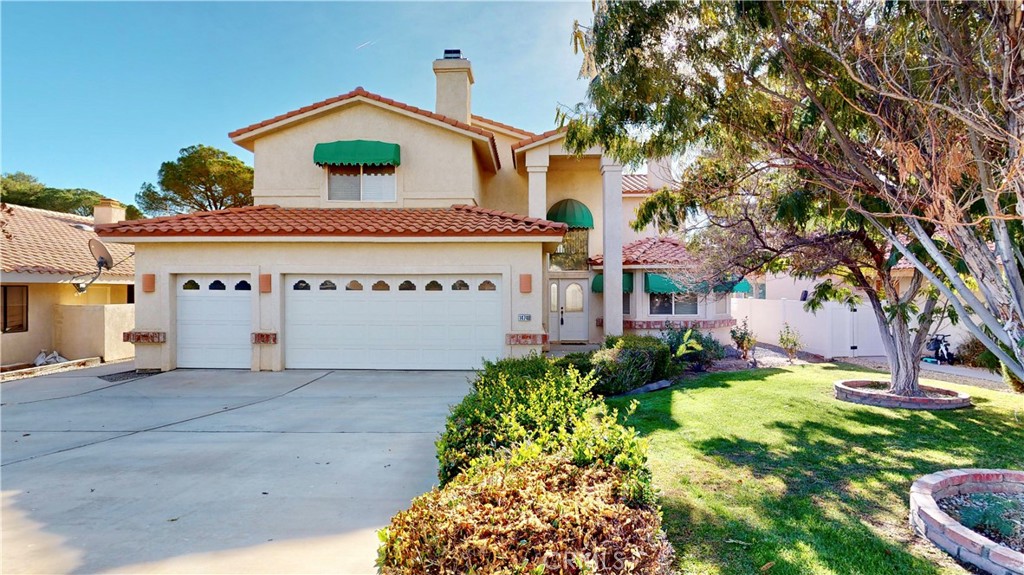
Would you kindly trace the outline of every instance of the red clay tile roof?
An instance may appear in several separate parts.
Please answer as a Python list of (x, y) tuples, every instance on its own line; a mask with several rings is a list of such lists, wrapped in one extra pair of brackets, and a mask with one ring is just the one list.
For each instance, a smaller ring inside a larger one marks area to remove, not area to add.
[(653, 191), (648, 186), (647, 174), (623, 174), (622, 179), (622, 189), (624, 194), (645, 194)]
[(449, 117), (403, 103), (368, 91), (361, 87), (357, 88), (347, 93), (323, 100), (251, 125), (229, 132), (228, 137), (233, 139), (260, 128), (277, 123), (290, 118), (340, 102), (354, 98), (361, 97), (439, 121), (458, 129), (489, 138), (495, 161), (498, 162), (498, 153), (493, 133)]
[(568, 129), (564, 127), (554, 129), (538, 134), (537, 134), (514, 143), (511, 147), (512, 147), (513, 152), (521, 148), (556, 135), (567, 130)]
[(402, 209), (358, 208), (285, 208), (274, 205), (263, 205), (126, 222), (99, 227), (97, 231), (102, 237), (125, 238), (180, 236), (242, 236), (431, 237), (467, 236), (478, 237), (513, 236), (561, 236), (567, 229), (566, 224), (499, 211), (464, 205), (458, 205), (447, 208), (406, 208)]
[[(644, 238), (625, 245), (622, 250), (623, 266), (663, 265), (674, 265), (691, 263), (694, 259), (683, 243), (673, 238)], [(599, 254), (587, 260), (592, 266), (603, 266), (604, 260), (603, 255)]]
[[(91, 229), (93, 218), (14, 205), (7, 205), (13, 212), (0, 214), (0, 218), (5, 222), (4, 230), (12, 237), (0, 236), (0, 262), (3, 272), (16, 273), (55, 274), (69, 277), (54, 279), (60, 281), (74, 275), (95, 271), (96, 263), (88, 248), (88, 241), (99, 237)], [(111, 270), (104, 271), (98, 282), (102, 283), (104, 277), (113, 276), (120, 280), (134, 277), (134, 258), (129, 258), (134, 246), (127, 244), (112, 244), (107, 246), (116, 263), (124, 261)], [(81, 226), (87, 229), (80, 229), (74, 226)]]
[(536, 133), (523, 129), (478, 115), (472, 114), (472, 119), (503, 128), (507, 130), (531, 137)]

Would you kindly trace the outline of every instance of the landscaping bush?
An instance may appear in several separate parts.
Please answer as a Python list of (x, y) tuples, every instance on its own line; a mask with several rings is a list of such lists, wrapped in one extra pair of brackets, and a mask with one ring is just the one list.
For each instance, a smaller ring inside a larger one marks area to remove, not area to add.
[(654, 363), (654, 369), (651, 381), (661, 380), (674, 375), (671, 364), (674, 351), (670, 349), (667, 344), (657, 337), (653, 336), (643, 336), (630, 334), (619, 336), (612, 336), (606, 339), (606, 345), (609, 341), (614, 340), (613, 345), (607, 346), (614, 349), (627, 350), (638, 350), (651, 355)]
[(802, 348), (802, 344), (799, 332), (791, 328), (788, 323), (784, 323), (784, 327), (779, 334), (779, 344), (787, 356), (791, 363), (796, 359), (797, 355)]
[(672, 550), (661, 530), (660, 512), (654, 504), (630, 508), (621, 492), (626, 475), (620, 468), (602, 463), (580, 467), (564, 455), (547, 455), (516, 463), (511, 460), (496, 460), (460, 476), (443, 489), (436, 489), (415, 499), (411, 508), (396, 515), (387, 529), (381, 531), (377, 565), (383, 574), (459, 573), (496, 574), (557, 572), (562, 573), (621, 573), (654, 574), (670, 573)]
[(469, 465), (472, 460), (535, 438), (541, 433), (571, 428), (587, 411), (601, 403), (589, 393), (594, 383), (589, 376), (581, 376), (574, 367), (563, 373), (546, 359), (533, 357), (508, 359), (484, 366), (467, 397), (453, 408), (446, 423), (445, 430), (437, 443), (440, 482), (443, 486)]
[(756, 346), (757, 342), (756, 335), (750, 329), (748, 323), (748, 318), (745, 317), (740, 325), (738, 325), (730, 330), (730, 335), (740, 353), (742, 359), (749, 359), (751, 353)]
[(655, 372), (655, 356), (647, 350), (614, 348), (598, 350), (592, 357), (594, 382), (593, 392), (603, 395), (617, 395), (640, 387), (655, 380), (653, 376)]
[[(698, 330), (678, 327), (673, 325), (668, 327), (662, 331), (661, 337), (673, 353), (673, 362), (680, 365), (688, 364), (699, 370), (705, 370), (725, 357), (725, 347), (709, 333), (705, 334)], [(681, 356), (679, 352), (681, 348), (685, 350)]]
[(568, 370), (569, 366), (574, 366), (580, 374), (588, 374), (592, 372), (593, 368), (592, 357), (594, 352), (573, 352), (561, 357), (554, 358), (550, 360), (555, 367), (562, 371)]
[(962, 364), (974, 367), (978, 367), (991, 368), (991, 362), (986, 360), (985, 354), (991, 355), (985, 346), (977, 337), (971, 335), (959, 344), (955, 351), (955, 356)]

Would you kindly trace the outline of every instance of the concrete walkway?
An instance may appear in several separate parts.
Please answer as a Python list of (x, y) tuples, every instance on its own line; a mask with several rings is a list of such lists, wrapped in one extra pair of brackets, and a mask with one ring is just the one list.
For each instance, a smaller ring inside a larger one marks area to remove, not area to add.
[(182, 370), (119, 383), (98, 379), (104, 367), (7, 383), (1, 385), (3, 525), (0, 571), (4, 573), (372, 573), (377, 543), (375, 531), (436, 483), (435, 441), (450, 407), (466, 393), (468, 372), (288, 371), (274, 374), (224, 370)]

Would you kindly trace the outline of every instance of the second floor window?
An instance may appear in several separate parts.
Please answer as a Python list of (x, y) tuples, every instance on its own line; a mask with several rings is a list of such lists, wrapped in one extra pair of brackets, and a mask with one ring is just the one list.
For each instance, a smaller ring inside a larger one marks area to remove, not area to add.
[(577, 229), (570, 229), (566, 232), (562, 242), (558, 247), (555, 253), (551, 254), (550, 263), (550, 269), (553, 271), (588, 270), (588, 229), (579, 228)]
[(384, 202), (391, 202), (396, 200), (396, 188), (395, 167), (386, 165), (382, 166), (361, 165), (345, 166), (328, 166), (329, 173), (328, 182), (328, 200), (345, 201)]

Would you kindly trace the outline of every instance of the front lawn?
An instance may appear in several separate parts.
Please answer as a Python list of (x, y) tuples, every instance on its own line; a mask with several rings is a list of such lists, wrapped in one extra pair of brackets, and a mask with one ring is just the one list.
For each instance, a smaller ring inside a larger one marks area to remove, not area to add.
[[(951, 467), (1024, 468), (1024, 396), (938, 382), (928, 383), (969, 392), (974, 397), (976, 408), (949, 412), (920, 412), (887, 410), (838, 402), (831, 397), (833, 381), (863, 376), (865, 372), (848, 365), (823, 364), (705, 375), (660, 392), (639, 396), (639, 406), (627, 422), (651, 440), (650, 465), (661, 491), (665, 528), (677, 551), (680, 570), (685, 574), (915, 574), (964, 573), (950, 558), (914, 536), (908, 525), (908, 491), (914, 478)], [(633, 398), (610, 399), (610, 403), (624, 411)]]

